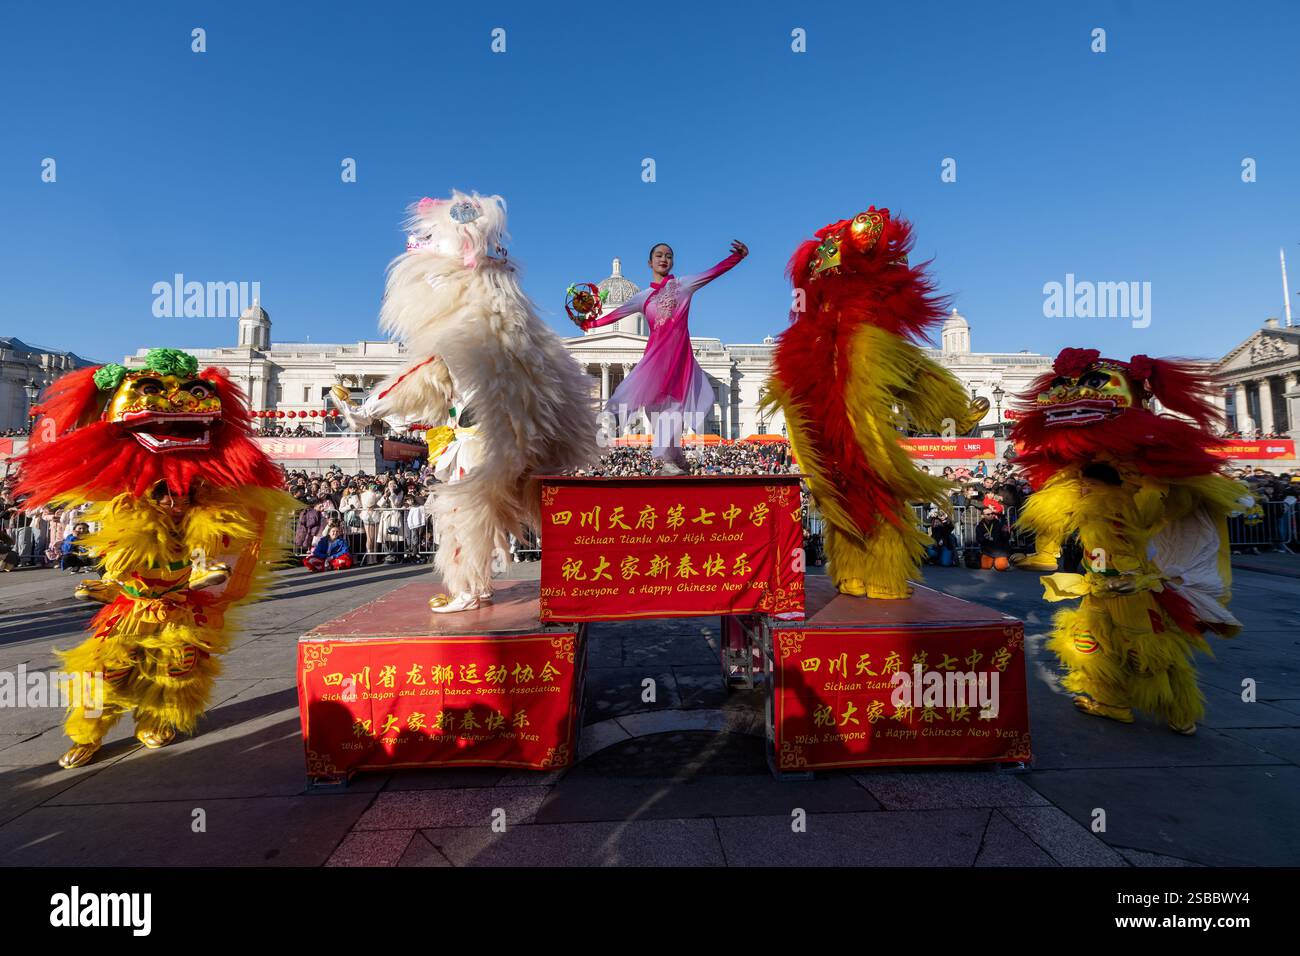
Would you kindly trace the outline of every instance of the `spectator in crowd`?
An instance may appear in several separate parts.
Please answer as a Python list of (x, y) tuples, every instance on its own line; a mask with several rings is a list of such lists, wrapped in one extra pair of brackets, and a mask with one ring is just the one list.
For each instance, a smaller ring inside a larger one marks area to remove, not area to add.
[(312, 549), (320, 535), (324, 517), (319, 508), (319, 503), (315, 498), (308, 496), (302, 500), (308, 507), (298, 513), (294, 537), (295, 553), (305, 553)]
[(328, 535), (321, 538), (317, 543), (311, 554), (304, 558), (304, 564), (310, 571), (317, 572), (329, 569), (338, 570), (351, 568), (353, 563), (347, 544), (339, 526), (335, 525), (330, 528)]
[(1001, 571), (1009, 571), (1010, 541), (1010, 533), (1000, 514), (993, 507), (984, 507), (980, 521), (976, 527), (976, 542), (980, 552), (980, 567), (985, 570), (994, 569)]
[(79, 573), (94, 569), (95, 563), (85, 548), (77, 544), (78, 540), (82, 539), (90, 533), (89, 525), (84, 522), (77, 522), (71, 532), (63, 538), (60, 547), (61, 556), (59, 562), (60, 569), (70, 573)]

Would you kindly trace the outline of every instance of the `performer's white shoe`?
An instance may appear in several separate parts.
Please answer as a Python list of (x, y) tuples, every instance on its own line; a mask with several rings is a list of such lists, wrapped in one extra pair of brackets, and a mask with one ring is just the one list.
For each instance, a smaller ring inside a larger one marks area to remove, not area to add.
[(436, 613), (449, 613), (477, 609), (492, 602), (492, 594), (489, 590), (476, 596), (466, 591), (458, 594), (454, 598), (450, 598), (446, 595), (436, 595), (430, 601), (430, 610)]

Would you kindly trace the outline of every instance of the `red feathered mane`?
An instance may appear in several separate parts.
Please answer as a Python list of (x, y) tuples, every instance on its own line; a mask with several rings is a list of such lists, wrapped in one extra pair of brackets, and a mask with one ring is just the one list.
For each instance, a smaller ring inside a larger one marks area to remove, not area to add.
[(104, 500), (120, 493), (146, 494), (158, 481), (166, 481), (171, 490), (185, 495), (199, 479), (220, 487), (245, 486), (282, 487), (283, 473), (253, 441), (245, 396), (223, 368), (204, 368), (199, 377), (213, 385), (222, 402), (221, 418), (213, 424), (208, 448), (157, 453), (147, 450), (120, 424), (100, 420), (112, 392), (101, 392), (92, 380), (98, 367), (78, 370), (62, 377), (51, 386), (44, 401), (36, 409), (42, 417), (35, 424), (31, 449), (18, 460), (19, 472), (16, 494), (30, 496), (23, 504), (34, 508), (59, 495), (76, 493), (90, 500)]

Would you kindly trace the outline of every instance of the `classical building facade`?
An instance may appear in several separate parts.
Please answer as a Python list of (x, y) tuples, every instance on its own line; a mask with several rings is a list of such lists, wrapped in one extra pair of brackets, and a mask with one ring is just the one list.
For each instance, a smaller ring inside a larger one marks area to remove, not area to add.
[[(384, 340), (349, 343), (272, 343), (270, 316), (257, 301), (239, 317), (237, 345), (205, 349), (188, 349), (204, 364), (222, 365), (250, 396), (253, 409), (302, 413), (327, 408), (327, 393), (336, 383), (345, 386), (358, 399), (409, 360), (406, 348)], [(732, 439), (757, 434), (783, 434), (784, 416), (764, 417), (758, 407), (770, 371), (775, 339), (770, 335), (755, 343), (725, 343), (716, 337), (692, 336), (695, 357), (714, 385), (715, 400), (703, 431)], [(954, 310), (943, 323), (939, 348), (926, 350), (931, 357), (951, 370), (973, 396), (987, 397), (991, 407), (981, 426), (987, 434), (1007, 419), (1005, 413), (1013, 394), (1026, 388), (1034, 377), (1050, 368), (1051, 358), (1033, 353), (978, 353), (971, 350), (971, 329), (965, 318)], [(590, 376), (592, 404), (599, 409), (643, 355), (649, 338), (645, 316), (638, 312), (611, 325), (564, 339), (568, 348)], [(621, 274), (620, 261), (615, 258), (611, 275), (599, 284), (609, 308), (627, 301), (639, 288)], [(141, 367), (147, 348), (123, 359), (126, 367)], [(630, 424), (631, 431), (648, 431), (644, 417)], [(769, 325), (784, 326), (784, 316)]]
[(34, 383), (41, 390), (65, 372), (96, 364), (73, 353), (28, 344), (16, 337), (0, 336), (0, 432), (23, 429), (27, 424), (31, 402), (28, 395), (28, 386)]
[(1288, 434), (1294, 439), (1300, 435), (1300, 328), (1283, 327), (1275, 317), (1270, 319), (1214, 365), (1214, 373), (1223, 390), (1215, 397), (1228, 422), (1229, 429), (1250, 438), (1257, 431), (1263, 435)]

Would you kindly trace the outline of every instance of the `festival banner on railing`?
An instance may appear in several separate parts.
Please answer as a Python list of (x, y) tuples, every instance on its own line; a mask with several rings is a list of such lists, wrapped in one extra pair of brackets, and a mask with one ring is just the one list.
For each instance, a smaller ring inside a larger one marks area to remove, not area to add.
[(797, 619), (803, 616), (802, 514), (798, 475), (752, 477), (543, 479), (541, 619), (559, 621), (594, 621), (757, 612)]
[(316, 437), (256, 437), (257, 443), (266, 454), (275, 460), (340, 459), (356, 458), (360, 452), (360, 439), (355, 437), (328, 438)]
[(915, 765), (1029, 761), (1031, 757), (1022, 623), (1009, 621), (966, 626), (859, 629), (775, 629), (773, 635), (776, 676), (774, 711), (776, 757), (780, 771), (879, 765)]
[(10, 457), (15, 457), (18, 453), (15, 448), (15, 443), (13, 438), (4, 437), (0, 439), (0, 459), (6, 459)]
[(1214, 454), (1227, 459), (1259, 460), (1280, 459), (1286, 460), (1295, 459), (1296, 451), (1294, 439), (1274, 439), (1252, 440), (1228, 439), (1225, 445), (1211, 449)]
[(994, 438), (957, 438), (949, 439), (934, 437), (904, 437), (899, 439), (913, 458), (926, 459), (993, 459), (996, 455), (996, 446)]
[(321, 780), (345, 778), (358, 771), (407, 767), (478, 766), (553, 769), (569, 765), (575, 753), (584, 649), (576, 632), (551, 632), (532, 635), (382, 639), (300, 639), (298, 654), (298, 691), (309, 778)]

